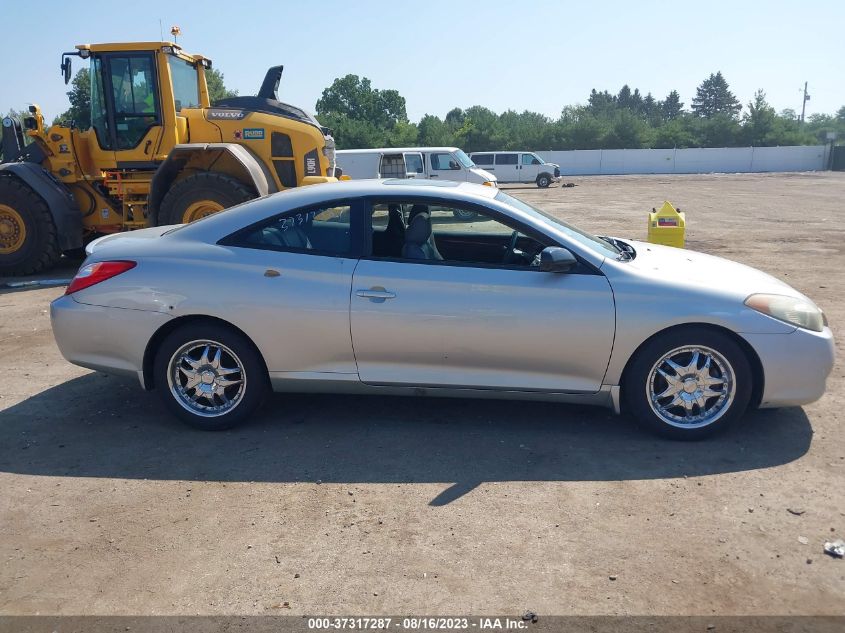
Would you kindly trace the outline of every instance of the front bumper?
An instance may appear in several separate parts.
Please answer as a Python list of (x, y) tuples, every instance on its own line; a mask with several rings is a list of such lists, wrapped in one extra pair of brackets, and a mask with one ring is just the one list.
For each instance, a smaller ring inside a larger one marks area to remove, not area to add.
[(811, 403), (819, 399), (825, 393), (826, 379), (832, 370), (835, 359), (835, 347), (831, 330), (827, 327), (821, 332), (814, 332), (800, 328), (788, 334), (742, 334), (743, 338), (754, 348), (760, 358), (764, 375), (764, 386), (760, 408), (795, 406)]
[(155, 332), (170, 319), (169, 315), (156, 312), (90, 305), (77, 302), (70, 296), (63, 296), (51, 302), (51, 320), (54, 337), (63, 356), (73, 364), (103, 372), (138, 377), (143, 385), (143, 361), (147, 345)]

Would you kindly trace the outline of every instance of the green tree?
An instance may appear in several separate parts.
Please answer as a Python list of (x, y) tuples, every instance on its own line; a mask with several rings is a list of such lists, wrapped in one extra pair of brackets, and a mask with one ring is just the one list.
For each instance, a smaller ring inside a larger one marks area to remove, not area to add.
[(53, 124), (69, 127), (73, 126), (82, 129), (89, 129), (91, 121), (90, 94), (91, 86), (89, 68), (81, 68), (71, 81), (71, 90), (66, 93), (70, 103), (70, 108), (55, 118)]
[(738, 121), (731, 115), (724, 113), (719, 113), (707, 118), (697, 117), (691, 121), (691, 130), (694, 135), (696, 147), (733, 147), (742, 145), (740, 135), (741, 129)]
[(389, 129), (399, 122), (407, 122), (405, 99), (395, 90), (380, 90), (372, 88), (370, 80), (366, 77), (360, 78), (356, 75), (350, 74), (342, 78), (335, 79), (331, 86), (325, 89), (316, 105), (317, 115), (340, 115), (356, 120), (370, 122), (378, 127)]
[(325, 89), (316, 105), (317, 114), (323, 124), (332, 129), (338, 148), (360, 148), (407, 144), (409, 140), (416, 139), (418, 132), (416, 126), (409, 127), (404, 98), (395, 90), (379, 90), (373, 88), (368, 78), (351, 74), (335, 79), (331, 86)]
[(741, 106), (735, 95), (730, 91), (727, 83), (720, 71), (715, 74), (711, 74), (697, 89), (696, 94), (692, 101), (692, 109), (697, 116), (708, 119), (723, 115), (734, 118), (740, 113)]
[(453, 133), (449, 126), (437, 116), (426, 114), (420, 121), (418, 125), (418, 141), (421, 146), (437, 147), (438, 146), (452, 146), (455, 142)]
[(680, 101), (680, 96), (678, 92), (673, 89), (662, 103), (662, 113), (664, 121), (671, 121), (680, 118), (683, 112), (684, 103)]
[(220, 100), (238, 96), (238, 91), (230, 89), (225, 86), (224, 75), (221, 71), (215, 68), (212, 68), (205, 71), (205, 74), (209, 97), (211, 105), (215, 105)]
[(768, 104), (764, 90), (761, 89), (755, 92), (754, 99), (748, 103), (748, 111), (743, 117), (743, 124), (742, 137), (744, 143), (753, 146), (759, 146), (768, 145), (772, 139), (778, 117), (773, 107)]

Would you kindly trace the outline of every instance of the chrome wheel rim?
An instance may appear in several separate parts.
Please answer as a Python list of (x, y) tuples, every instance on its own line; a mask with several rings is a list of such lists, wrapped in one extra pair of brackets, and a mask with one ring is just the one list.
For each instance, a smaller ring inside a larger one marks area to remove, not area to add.
[(171, 394), (180, 405), (193, 414), (205, 417), (218, 417), (230, 412), (241, 403), (246, 389), (247, 377), (243, 363), (233, 351), (220, 343), (209, 340), (196, 340), (183, 345), (172, 356), (168, 365), (167, 377)]
[(675, 427), (687, 429), (704, 427), (714, 423), (728, 411), (734, 399), (736, 387), (733, 369), (725, 357), (715, 350), (706, 346), (696, 345), (676, 348), (662, 356), (651, 368), (646, 385), (646, 396), (652, 411), (664, 422)]

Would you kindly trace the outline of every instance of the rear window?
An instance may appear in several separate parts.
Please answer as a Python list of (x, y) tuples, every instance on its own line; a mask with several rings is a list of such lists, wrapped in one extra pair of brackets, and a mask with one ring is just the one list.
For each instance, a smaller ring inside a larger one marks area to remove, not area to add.
[(496, 155), (496, 165), (517, 165), (518, 161), (518, 154), (500, 154)]
[(494, 154), (474, 154), (470, 156), (476, 165), (492, 165), (494, 161)]

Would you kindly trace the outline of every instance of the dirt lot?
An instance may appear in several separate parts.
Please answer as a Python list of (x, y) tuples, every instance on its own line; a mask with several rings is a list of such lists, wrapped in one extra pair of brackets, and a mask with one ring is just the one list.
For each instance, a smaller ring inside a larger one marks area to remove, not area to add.
[[(48, 304), (63, 288), (0, 290), (0, 613), (6, 614), (391, 614), (521, 613), (528, 608), (540, 614), (845, 614), (845, 562), (823, 555), (822, 543), (845, 533), (845, 445), (842, 428), (845, 387), (842, 347), (824, 399), (808, 407), (751, 413), (732, 432), (702, 444), (678, 444), (652, 438), (604, 410), (563, 405), (360, 397), (275, 396), (248, 427), (221, 434), (194, 433), (167, 415), (154, 394), (143, 393), (137, 384), (72, 367), (61, 358), (50, 332)], [(668, 198), (687, 212), (689, 247), (756, 266), (784, 279), (818, 301), (843, 339), (845, 280), (845, 174), (793, 174), (571, 178), (577, 188), (513, 188), (511, 192), (594, 231), (645, 239), (647, 210)], [(71, 276), (67, 266), (44, 277)]]

